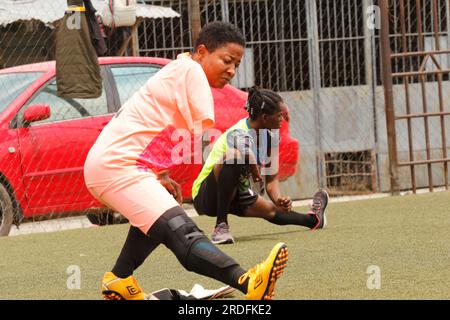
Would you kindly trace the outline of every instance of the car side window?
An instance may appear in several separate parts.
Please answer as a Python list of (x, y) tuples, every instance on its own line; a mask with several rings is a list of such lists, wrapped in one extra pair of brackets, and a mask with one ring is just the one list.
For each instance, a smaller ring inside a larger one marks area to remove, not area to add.
[(112, 66), (111, 69), (116, 85), (120, 99), (121, 106), (137, 91), (155, 74), (161, 69), (157, 66), (141, 66)]
[(103, 115), (109, 113), (106, 98), (105, 89), (103, 88), (101, 96), (97, 98), (88, 99), (70, 98), (62, 98), (57, 95), (57, 89), (56, 80), (53, 80), (44, 87), (32, 100), (27, 103), (27, 105), (46, 104), (50, 106), (50, 118), (41, 121), (33, 122), (33, 126), (37, 124), (49, 123), (59, 121), (74, 119), (93, 116)]

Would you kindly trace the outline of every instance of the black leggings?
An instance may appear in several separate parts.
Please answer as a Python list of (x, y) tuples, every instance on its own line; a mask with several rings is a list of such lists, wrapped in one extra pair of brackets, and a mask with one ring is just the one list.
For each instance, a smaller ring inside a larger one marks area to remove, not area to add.
[[(251, 207), (258, 200), (258, 194), (242, 184), (240, 179), (247, 169), (244, 165), (232, 164), (224, 164), (219, 175), (219, 181), (216, 180), (213, 170), (202, 183), (198, 193), (194, 200), (194, 206), (197, 212), (201, 215), (206, 215), (216, 217), (216, 224), (223, 222), (228, 223), (227, 218), (228, 212), (235, 215), (245, 217), (247, 208)], [(296, 225), (314, 228), (317, 224), (317, 219), (315, 215), (299, 213), (294, 211), (287, 213), (277, 211), (273, 219), (267, 221), (277, 225)]]
[(213, 170), (201, 184), (198, 194), (194, 199), (194, 206), (197, 212), (201, 215), (207, 215), (213, 217), (217, 217), (217, 224), (221, 222), (227, 222), (227, 213), (239, 216), (245, 216), (246, 209), (254, 204), (258, 198), (258, 194), (252, 191), (249, 186), (244, 185), (245, 180), (244, 177), (247, 173), (247, 166), (239, 164), (228, 164), (226, 163), (222, 165), (217, 182)]
[(164, 244), (167, 248), (173, 252), (179, 261), (187, 270), (215, 279), (240, 290), (245, 293), (247, 290), (246, 285), (238, 285), (238, 278), (245, 272), (237, 262), (214, 246), (181, 207), (176, 207), (167, 211), (155, 222), (146, 235), (136, 227), (130, 226), (129, 232), (125, 243), (114, 267), (112, 271), (115, 275), (121, 278), (125, 278), (131, 275), (160, 244)]

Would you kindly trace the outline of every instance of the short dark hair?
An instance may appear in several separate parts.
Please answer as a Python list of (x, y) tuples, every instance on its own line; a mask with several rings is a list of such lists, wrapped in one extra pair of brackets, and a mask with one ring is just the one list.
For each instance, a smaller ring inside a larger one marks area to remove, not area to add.
[(276, 112), (280, 110), (280, 103), (284, 101), (281, 96), (277, 93), (271, 90), (267, 89), (259, 88), (255, 86), (251, 88), (250, 87), (247, 102), (245, 107), (249, 115), (252, 120), (256, 120), (260, 115), (265, 114), (272, 115)]
[(244, 47), (245, 45), (245, 39), (242, 33), (238, 28), (233, 25), (229, 23), (219, 21), (215, 21), (204, 26), (201, 31), (198, 38), (195, 42), (194, 51), (197, 51), (197, 49), (201, 44), (205, 45), (209, 52), (213, 52), (218, 48), (228, 43), (236, 43)]

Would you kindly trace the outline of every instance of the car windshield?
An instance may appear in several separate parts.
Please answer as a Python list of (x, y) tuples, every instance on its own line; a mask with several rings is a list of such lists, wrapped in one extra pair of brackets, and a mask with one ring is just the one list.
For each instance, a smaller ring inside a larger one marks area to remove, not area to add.
[(2, 92), (0, 94), (0, 113), (4, 111), (28, 86), (40, 77), (44, 73), (40, 72), (24, 72), (22, 73), (16, 73), (0, 74), (0, 88), (2, 88)]

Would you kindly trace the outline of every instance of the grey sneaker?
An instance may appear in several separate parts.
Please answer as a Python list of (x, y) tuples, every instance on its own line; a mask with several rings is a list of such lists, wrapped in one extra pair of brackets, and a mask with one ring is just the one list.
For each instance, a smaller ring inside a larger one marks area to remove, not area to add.
[(229, 227), (227, 223), (223, 222), (219, 223), (221, 224), (216, 225), (211, 236), (211, 240), (213, 244), (230, 244), (234, 243), (234, 239), (229, 230)]
[(311, 210), (309, 213), (317, 216), (318, 221), (316, 225), (312, 230), (320, 229), (324, 229), (326, 227), (327, 221), (325, 211), (326, 208), (328, 203), (329, 197), (328, 193), (323, 189), (321, 189), (315, 193), (313, 197), (313, 202), (311, 206)]

